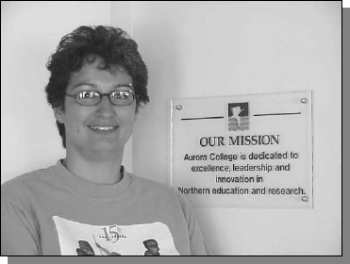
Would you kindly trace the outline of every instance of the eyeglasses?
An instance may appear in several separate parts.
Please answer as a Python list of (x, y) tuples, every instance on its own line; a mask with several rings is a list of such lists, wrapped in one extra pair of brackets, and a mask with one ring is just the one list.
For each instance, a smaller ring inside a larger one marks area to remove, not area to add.
[(80, 91), (75, 94), (65, 94), (66, 96), (74, 98), (77, 103), (84, 106), (93, 106), (99, 104), (102, 100), (103, 96), (108, 96), (109, 100), (113, 105), (122, 106), (126, 106), (132, 104), (135, 99), (135, 93), (132, 87), (132, 83), (127, 85), (123, 85), (119, 86), (114, 90), (109, 93), (101, 93), (97, 91), (89, 90), (84, 90)]

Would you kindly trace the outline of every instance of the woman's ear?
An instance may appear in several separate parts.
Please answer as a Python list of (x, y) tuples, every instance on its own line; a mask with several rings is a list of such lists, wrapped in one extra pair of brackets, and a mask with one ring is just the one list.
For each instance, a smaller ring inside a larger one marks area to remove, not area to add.
[(64, 124), (64, 112), (62, 108), (63, 107), (55, 107), (54, 110), (54, 114), (57, 122), (58, 121), (60, 123)]

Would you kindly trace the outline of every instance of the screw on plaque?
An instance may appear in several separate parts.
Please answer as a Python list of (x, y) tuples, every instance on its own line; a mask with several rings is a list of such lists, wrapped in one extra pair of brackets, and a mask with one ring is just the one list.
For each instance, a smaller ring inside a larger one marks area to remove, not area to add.
[(301, 198), (302, 201), (304, 202), (308, 202), (309, 198), (307, 195), (303, 195)]
[(181, 111), (183, 108), (183, 106), (181, 105), (177, 105), (175, 106), (176, 110)]
[(306, 98), (301, 98), (300, 102), (304, 104), (306, 104), (308, 101), (308, 99)]

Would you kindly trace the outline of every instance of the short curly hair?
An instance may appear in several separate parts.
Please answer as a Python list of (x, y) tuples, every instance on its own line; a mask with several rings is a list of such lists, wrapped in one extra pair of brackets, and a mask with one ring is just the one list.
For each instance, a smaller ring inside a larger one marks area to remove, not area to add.
[[(149, 98), (147, 92), (148, 75), (146, 66), (137, 48), (137, 43), (129, 37), (127, 33), (121, 29), (116, 27), (97, 25), (99, 26), (80, 26), (72, 32), (66, 35), (61, 39), (55, 52), (50, 57), (46, 66), (51, 74), (46, 88), (46, 92), (48, 103), (54, 108), (60, 108), (64, 110), (64, 105), (66, 89), (72, 73), (80, 70), (87, 56), (94, 55), (100, 56), (104, 61), (103, 69), (107, 69), (115, 65), (122, 67), (131, 76), (136, 97), (136, 112), (141, 103), (145, 104), (149, 102)], [(64, 124), (56, 122), (62, 141), (63, 147), (66, 148), (65, 131)]]

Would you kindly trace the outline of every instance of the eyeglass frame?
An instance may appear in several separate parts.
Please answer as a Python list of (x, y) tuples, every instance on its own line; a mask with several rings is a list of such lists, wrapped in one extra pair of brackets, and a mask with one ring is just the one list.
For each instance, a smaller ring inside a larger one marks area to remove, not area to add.
[[(77, 93), (73, 94), (64, 93), (66, 94), (64, 95), (73, 98), (74, 98), (75, 102), (82, 106), (87, 106), (87, 107), (91, 106), (95, 106), (101, 103), (104, 96), (107, 96), (109, 100), (110, 103), (115, 106), (126, 106), (130, 105), (135, 101), (137, 96), (133, 88), (134, 88), (133, 84), (132, 83), (119, 85), (115, 89), (108, 93), (102, 93), (98, 91), (92, 90), (86, 90), (78, 91)], [(116, 92), (119, 87), (127, 87), (129, 91), (132, 95), (133, 96), (133, 100), (129, 102), (131, 103), (125, 104), (121, 104), (121, 105), (113, 103), (112, 99), (111, 97), (114, 92)], [(86, 91), (90, 92), (94, 92), (98, 94), (99, 96), (99, 100), (94, 104), (89, 105), (85, 105), (81, 103), (78, 101), (78, 97), (81, 92), (86, 92)]]

